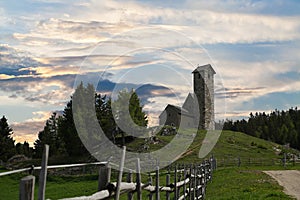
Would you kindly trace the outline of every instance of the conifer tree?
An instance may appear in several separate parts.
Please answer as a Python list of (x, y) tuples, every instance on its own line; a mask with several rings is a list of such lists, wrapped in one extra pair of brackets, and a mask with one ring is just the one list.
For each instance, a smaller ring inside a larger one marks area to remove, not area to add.
[(14, 141), (12, 137), (13, 133), (13, 131), (11, 127), (9, 125), (5, 116), (3, 116), (0, 120), (0, 160), (5, 161), (6, 161), (12, 156), (16, 153)]

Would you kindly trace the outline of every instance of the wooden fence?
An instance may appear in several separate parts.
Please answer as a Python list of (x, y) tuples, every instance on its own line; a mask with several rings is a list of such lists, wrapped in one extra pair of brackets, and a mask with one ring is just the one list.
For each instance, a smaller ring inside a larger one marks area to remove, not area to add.
[[(103, 165), (100, 169), (99, 178), (102, 182), (100, 181), (102, 187), (98, 186), (100, 191), (93, 194), (94, 195), (70, 198), (66, 198), (62, 200), (86, 200), (115, 199), (119, 199), (119, 195), (122, 194), (127, 193), (127, 199), (130, 200), (135, 199), (142, 200), (142, 192), (144, 197), (145, 198), (150, 200), (155, 199), (164, 199), (168, 200), (173, 199), (178, 200), (201, 199), (205, 198), (206, 185), (212, 178), (212, 170), (213, 172), (212, 162), (208, 161), (204, 161), (203, 163), (190, 165), (175, 165), (172, 170), (171, 168), (162, 171), (157, 167), (156, 171), (147, 175), (149, 180), (144, 183), (142, 182), (141, 173), (139, 173), (139, 165), (137, 164), (136, 173), (130, 172), (126, 174), (126, 182), (110, 182), (110, 174), (111, 170), (109, 165)], [(161, 182), (164, 177), (165, 179), (162, 184)]]
[[(147, 199), (152, 200), (154, 196), (156, 200), (163, 199), (187, 200), (204, 199), (205, 197), (206, 186), (207, 182), (212, 180), (212, 173), (216, 168), (216, 162), (214, 158), (206, 160), (199, 164), (186, 164), (170, 166), (166, 169), (160, 169), (158, 164), (154, 173), (141, 174), (141, 166), (139, 158), (136, 161), (136, 169), (123, 174), (126, 148), (124, 147), (121, 161), (119, 165), (119, 172), (117, 182), (111, 182), (111, 166), (114, 163), (102, 162), (77, 164), (48, 166), (48, 158), (49, 146), (46, 144), (43, 155), (41, 167), (32, 167), (6, 172), (0, 173), (0, 176), (27, 171), (40, 170), (39, 181), (38, 200), (45, 200), (45, 193), (47, 174), (47, 169), (74, 167), (90, 165), (99, 165), (98, 192), (94, 193), (93, 195), (70, 198), (66, 198), (63, 200), (90, 200), (113, 199), (119, 200), (121, 194), (127, 193), (127, 200), (137, 199), (141, 200), (143, 196), (147, 195)], [(19, 200), (33, 200), (34, 198), (35, 177), (32, 174), (21, 179), (20, 184)], [(142, 180), (146, 174), (148, 180), (143, 183)], [(122, 181), (126, 175), (126, 182)]]
[(217, 158), (216, 160), (218, 168), (219, 167), (230, 167), (239, 166), (237, 167), (244, 166), (282, 166), (284, 167), (289, 166), (293, 166), (300, 165), (300, 159), (295, 157), (293, 158), (287, 159), (286, 156), (284, 156), (280, 159), (281, 158), (268, 158), (260, 157), (262, 158), (255, 157), (257, 158), (247, 157), (235, 157)]

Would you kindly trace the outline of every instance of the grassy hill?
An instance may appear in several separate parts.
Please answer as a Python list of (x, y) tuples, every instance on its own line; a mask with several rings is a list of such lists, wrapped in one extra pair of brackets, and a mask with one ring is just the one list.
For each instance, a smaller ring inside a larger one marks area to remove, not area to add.
[[(287, 149), (282, 146), (272, 142), (267, 141), (254, 137), (248, 135), (243, 133), (230, 131), (223, 131), (217, 143), (213, 149), (208, 155), (207, 157), (213, 155), (219, 162), (219, 164), (226, 164), (226, 160), (229, 164), (240, 157), (241, 164), (245, 164), (248, 163), (253, 164), (257, 163), (258, 164), (269, 165), (273, 164), (283, 158), (283, 153), (287, 151), (288, 155), (292, 154), (299, 154), (299, 152), (293, 149)], [(183, 163), (191, 163), (202, 162), (198, 155), (201, 146), (206, 133), (205, 131), (199, 131), (195, 137), (193, 142), (185, 153), (184, 152), (176, 162)], [(146, 142), (141, 139), (136, 140), (128, 145), (128, 149), (132, 151), (136, 151), (147, 152), (156, 150), (161, 148), (172, 140), (174, 136), (157, 136), (156, 140), (159, 142), (153, 143), (148, 143), (149, 148), (147, 150), (141, 151), (142, 147)], [(192, 131), (187, 131), (181, 134), (189, 135)]]
[[(292, 149), (288, 150), (277, 144), (259, 139), (242, 133), (229, 131), (223, 131), (217, 143), (212, 152), (218, 161), (218, 165), (222, 165), (224, 159), (227, 163), (227, 167), (230, 163), (228, 161), (233, 160), (232, 167), (218, 168), (213, 175), (214, 177), (212, 182), (208, 184), (207, 193), (207, 199), (291, 199), (282, 192), (282, 188), (271, 178), (262, 172), (262, 170), (270, 169), (283, 168), (279, 165), (275, 166), (257, 166), (249, 165), (249, 157), (251, 162), (258, 161), (258, 165), (271, 163), (266, 161), (278, 160), (282, 158), (282, 152), (286, 151), (290, 153), (299, 153)], [(83, 195), (89, 195), (97, 191), (97, 174), (91, 174), (89, 175), (77, 175), (61, 177), (48, 175), (46, 191), (46, 198), (55, 199), (66, 197), (71, 197)], [(19, 180), (26, 174), (16, 174), (0, 177), (0, 190), (5, 192), (0, 192), (0, 199), (18, 199), (18, 188)], [(169, 143), (176, 136), (157, 136), (154, 142), (145, 141), (144, 139), (139, 139), (132, 142), (127, 145), (127, 149), (131, 151), (153, 151), (159, 149)], [(188, 149), (176, 162), (181, 163), (196, 163), (202, 160), (198, 156), (199, 150), (205, 136), (205, 131), (200, 131), (195, 137), (193, 142)], [(242, 164), (241, 167), (237, 167), (236, 160), (239, 156)], [(192, 131), (187, 131), (183, 133), (187, 137), (191, 135)], [(146, 150), (142, 149), (146, 144), (149, 148)], [(0, 168), (0, 171), (5, 170)]]

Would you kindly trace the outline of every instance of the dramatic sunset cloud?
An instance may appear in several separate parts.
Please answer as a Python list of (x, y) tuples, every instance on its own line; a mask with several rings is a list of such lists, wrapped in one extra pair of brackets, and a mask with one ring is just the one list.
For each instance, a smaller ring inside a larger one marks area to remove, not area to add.
[(53, 111), (61, 111), (72, 94), (75, 81), (79, 79), (93, 83), (99, 92), (109, 95), (121, 88), (133, 88), (138, 91), (150, 120), (150, 125), (157, 125), (158, 116), (168, 103), (181, 106), (188, 93), (193, 91), (192, 71), (199, 65), (210, 63), (217, 73), (215, 77), (216, 119), (221, 120), (225, 118), (247, 118), (250, 112), (267, 111), (299, 106), (300, 88), (300, 2), (293, 0), (280, 1), (256, 0), (218, 0), (151, 1), (89, 0), (85, 1), (79, 0), (12, 0), (0, 2), (0, 115), (5, 115), (14, 129), (14, 138), (18, 141), (28, 140), (32, 145), (38, 132), (43, 129), (45, 122)]

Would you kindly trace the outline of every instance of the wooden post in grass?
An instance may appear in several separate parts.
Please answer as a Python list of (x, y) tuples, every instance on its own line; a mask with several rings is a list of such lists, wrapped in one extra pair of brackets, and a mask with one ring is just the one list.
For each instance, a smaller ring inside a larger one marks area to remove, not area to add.
[[(151, 174), (150, 173), (148, 182), (151, 186), (153, 182)], [(152, 200), (153, 198), (153, 194), (151, 191), (149, 194), (149, 200)]]
[(47, 177), (47, 168), (49, 152), (49, 145), (46, 144), (44, 147), (43, 155), (42, 159), (41, 168), (39, 179), (39, 187), (38, 196), (38, 200), (44, 200), (45, 198), (46, 181)]
[[(127, 175), (127, 182), (130, 183), (133, 181), (132, 176), (132, 171), (131, 169)], [(133, 200), (133, 193), (132, 192), (128, 192), (127, 197), (128, 200)]]
[(156, 196), (156, 200), (160, 200), (159, 184), (159, 166), (156, 166), (156, 185), (155, 190)]
[(293, 154), (293, 166), (295, 166), (295, 154)]
[(141, 159), (137, 158), (136, 169), (136, 185), (137, 195), (137, 199), (140, 200), (142, 199), (142, 195), (141, 180), (141, 174), (140, 170), (141, 172), (140, 165), (140, 160)]
[(193, 167), (193, 176), (194, 174), (193, 181), (193, 199), (197, 198), (196, 197), (197, 185), (197, 167), (195, 164)]
[(34, 193), (35, 181), (35, 177), (31, 175), (30, 175), (21, 179), (20, 183), (19, 200), (34, 200)]
[(190, 166), (189, 173), (190, 180), (189, 183), (189, 200), (192, 200), (192, 190), (191, 192), (192, 188), (192, 179), (193, 181), (192, 174), (192, 164), (190, 164), (189, 168)]
[[(183, 180), (186, 180), (187, 175), (186, 166), (185, 164), (183, 165), (184, 169)], [(186, 191), (186, 184), (185, 182), (183, 186), (183, 190), (184, 198), (183, 199), (185, 200), (187, 198), (185, 197)]]
[(119, 200), (120, 196), (121, 183), (122, 181), (123, 171), (125, 159), (126, 150), (126, 146), (123, 146), (123, 148), (121, 160), (119, 169), (119, 173), (116, 189), (115, 200)]
[(177, 164), (175, 164), (174, 175), (174, 200), (177, 200), (178, 198), (178, 193), (177, 195), (178, 191), (178, 190), (176, 186), (177, 184)]
[(105, 163), (107, 164), (101, 164), (99, 167), (98, 185), (98, 191), (105, 190), (107, 186), (110, 181), (111, 177), (111, 166), (110, 168), (109, 163)]
[[(170, 176), (169, 172), (166, 176), (166, 185), (169, 186), (170, 184)], [(170, 193), (168, 192), (166, 192), (166, 200), (170, 200)]]

